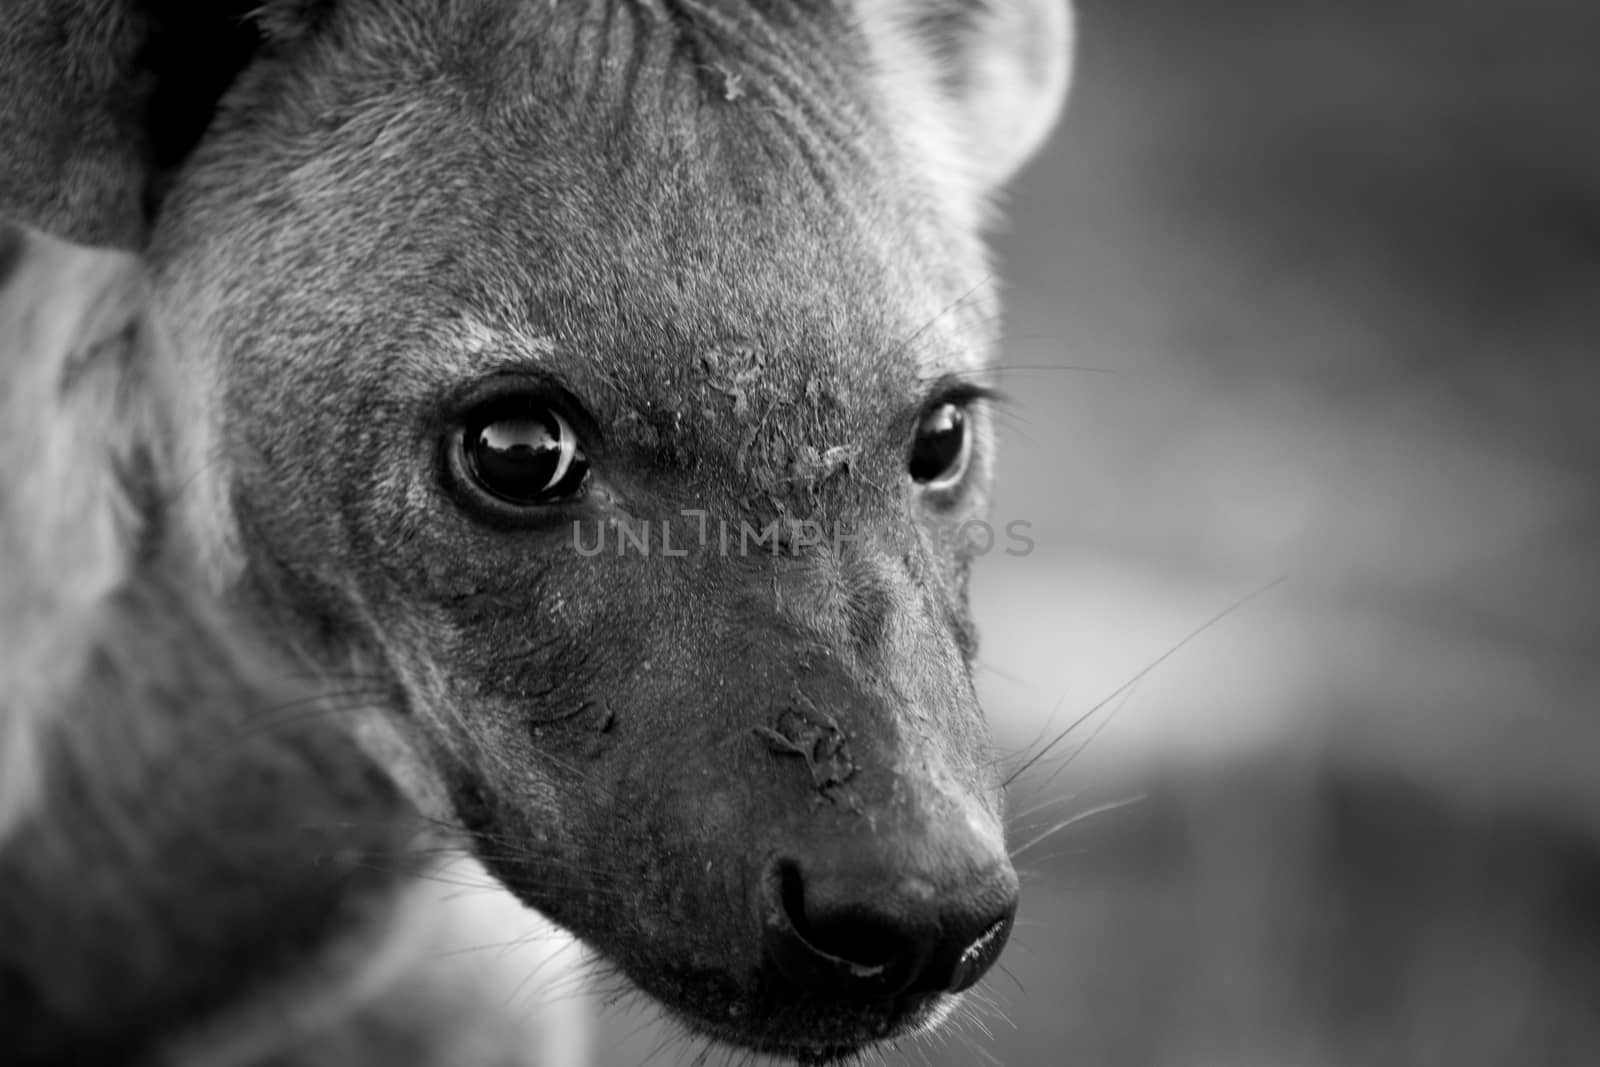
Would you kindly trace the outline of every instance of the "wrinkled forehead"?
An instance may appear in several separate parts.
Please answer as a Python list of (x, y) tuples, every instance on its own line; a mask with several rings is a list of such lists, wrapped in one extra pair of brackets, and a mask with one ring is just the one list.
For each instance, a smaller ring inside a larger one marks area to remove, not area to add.
[[(534, 326), (598, 354), (609, 343), (625, 346), (628, 355), (749, 343), (832, 375), (899, 360), (909, 369), (966, 361), (988, 303), (981, 256), (968, 235), (941, 226), (913, 160), (907, 158), (879, 103), (868, 50), (848, 18), (828, 5), (741, 3), (676, 6), (671, 17), (650, 3), (626, 3), (598, 19), (556, 4), (521, 8), (471, 106), (491, 198), (477, 232), (527, 290)], [(504, 299), (485, 302), (484, 315), (521, 310)]]
[(417, 53), (401, 64), (411, 80), (352, 101), (364, 155), (363, 200), (389, 213), (393, 247), (415, 251), (428, 269), (396, 263), (408, 277), (425, 279), (486, 328), (540, 335), (602, 363), (612, 355), (638, 367), (641, 353), (695, 350), (745, 342), (834, 375), (898, 360), (910, 371), (969, 364), (981, 342), (990, 294), (975, 238), (939, 218), (920, 161), (908, 157), (883, 108), (870, 51), (846, 11), (831, 4), (617, 0), (552, 4), (502, 1), (398, 35)]

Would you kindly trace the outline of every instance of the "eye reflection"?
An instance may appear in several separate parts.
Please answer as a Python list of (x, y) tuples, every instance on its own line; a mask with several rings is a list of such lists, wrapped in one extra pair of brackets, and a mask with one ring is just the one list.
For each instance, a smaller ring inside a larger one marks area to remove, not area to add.
[(550, 504), (575, 495), (584, 487), (590, 465), (569, 422), (558, 412), (526, 397), (493, 404), (469, 421), (462, 442), (469, 473), (478, 487), (500, 500), (520, 506)]
[(970, 441), (969, 418), (964, 406), (950, 401), (936, 406), (923, 415), (917, 429), (908, 465), (909, 472), (915, 482), (937, 489), (950, 488), (961, 481), (970, 459)]

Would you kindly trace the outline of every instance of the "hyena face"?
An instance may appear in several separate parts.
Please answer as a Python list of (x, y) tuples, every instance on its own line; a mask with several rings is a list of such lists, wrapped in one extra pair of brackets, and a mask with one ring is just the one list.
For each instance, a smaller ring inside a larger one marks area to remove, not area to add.
[(823, 1059), (933, 1020), (988, 968), (1009, 934), (1017, 894), (971, 674), (974, 640), (964, 595), (970, 553), (949, 532), (982, 515), (991, 459), (981, 374), (994, 312), (977, 226), (983, 195), (1027, 155), (1051, 121), (1063, 83), (1064, 15), (1048, 5), (756, 3), (338, 3), (307, 13), (268, 8), (267, 35), (162, 193), (148, 245), (152, 330), (173, 366), (178, 526), (224, 582), (328, 666), (382, 679), (410, 778), (468, 830), (483, 860), (519, 896), (572, 930), (700, 1030), (758, 1048)]

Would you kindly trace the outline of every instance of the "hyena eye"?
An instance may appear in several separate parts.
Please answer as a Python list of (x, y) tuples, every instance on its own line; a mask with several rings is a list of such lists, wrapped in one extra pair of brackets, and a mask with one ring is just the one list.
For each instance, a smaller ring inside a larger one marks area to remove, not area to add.
[(970, 460), (971, 448), (969, 421), (965, 407), (955, 402), (945, 402), (929, 409), (919, 421), (909, 460), (909, 472), (915, 481), (935, 490), (950, 489), (962, 480)]
[(512, 397), (488, 405), (473, 414), (466, 423), (460, 444), (467, 474), (479, 489), (500, 501), (523, 507), (556, 503), (574, 497), (584, 489), (590, 465), (569, 422), (559, 412), (531, 397)]

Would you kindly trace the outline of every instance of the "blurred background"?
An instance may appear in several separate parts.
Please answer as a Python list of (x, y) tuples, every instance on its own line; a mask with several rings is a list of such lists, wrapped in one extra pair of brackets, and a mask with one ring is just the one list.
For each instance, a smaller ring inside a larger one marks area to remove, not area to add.
[[(1026, 905), (1001, 969), (981, 987), (987, 1003), (951, 1035), (886, 1056), (904, 1064), (1600, 1064), (1600, 447), (1600, 7), (1577, 0), (1360, 2), (1321, 0), (1081, 0), (1076, 91), (1057, 139), (1016, 184), (998, 245), (1009, 305), (1001, 384), (1008, 394), (997, 520), (1031, 522), (1034, 554), (986, 558), (975, 581), (988, 703), (1006, 766), (1024, 771), (1010, 793)], [(614, 1067), (695, 1062), (701, 1046), (669, 1040), (641, 1014), (607, 1014), (597, 1057)]]

